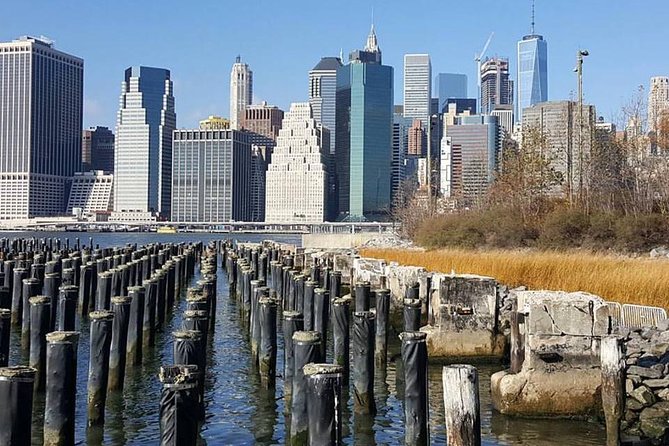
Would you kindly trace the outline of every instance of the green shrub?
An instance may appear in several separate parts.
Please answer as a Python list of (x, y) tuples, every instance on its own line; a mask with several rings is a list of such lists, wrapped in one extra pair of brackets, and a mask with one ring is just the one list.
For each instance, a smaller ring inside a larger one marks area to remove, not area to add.
[(616, 243), (616, 223), (617, 217), (610, 213), (597, 213), (590, 216), (589, 222), (590, 224), (587, 234), (586, 241), (587, 245), (592, 248), (598, 250), (608, 250), (615, 247)]
[(514, 209), (492, 208), (482, 213), (481, 217), (485, 236), (485, 243), (487, 247), (502, 248), (511, 248), (533, 246), (539, 234), (538, 230), (535, 226), (523, 223), (522, 218)]
[(540, 245), (547, 248), (560, 248), (580, 247), (589, 228), (589, 217), (578, 210), (559, 208), (549, 213), (544, 220), (542, 227), (542, 232), (539, 239)]
[(617, 222), (615, 228), (618, 248), (629, 251), (645, 251), (661, 245), (669, 243), (669, 223), (666, 216), (655, 214), (645, 214), (647, 215), (621, 217)]

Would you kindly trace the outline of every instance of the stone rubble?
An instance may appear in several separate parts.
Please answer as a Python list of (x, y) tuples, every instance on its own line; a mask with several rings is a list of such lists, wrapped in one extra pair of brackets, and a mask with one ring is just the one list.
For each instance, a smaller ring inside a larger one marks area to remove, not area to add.
[(627, 377), (625, 385), (627, 397), (626, 402), (626, 409), (622, 426), (623, 432), (632, 438), (647, 439), (654, 445), (664, 445), (669, 444), (669, 332), (668, 321), (663, 321), (658, 328), (647, 328), (626, 333), (626, 371)]

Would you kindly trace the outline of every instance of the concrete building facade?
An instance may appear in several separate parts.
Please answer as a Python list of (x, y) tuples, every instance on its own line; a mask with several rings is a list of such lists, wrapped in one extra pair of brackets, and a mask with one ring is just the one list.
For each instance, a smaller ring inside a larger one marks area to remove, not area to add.
[(234, 221), (250, 221), (251, 215), (251, 145), (248, 133), (232, 130), (180, 130), (174, 132), (172, 184), (172, 222), (199, 222), (222, 223)]
[(428, 124), (428, 117), (430, 116), (432, 87), (431, 82), (432, 77), (430, 56), (427, 54), (405, 54), (404, 59), (404, 116), (410, 118), (419, 119), (425, 128)]
[(98, 171), (76, 172), (71, 180), (70, 190), (66, 213), (71, 215), (78, 209), (83, 215), (88, 215), (98, 212), (112, 211), (113, 175), (106, 173), (102, 170), (96, 170)]
[(248, 64), (242, 63), (241, 58), (238, 56), (235, 63), (232, 68), (230, 78), (230, 125), (232, 129), (237, 130), (241, 129), (245, 108), (252, 104), (253, 96), (253, 73)]
[(560, 184), (553, 189), (555, 194), (568, 194), (577, 192), (583, 185), (587, 178), (591, 149), (595, 134), (596, 111), (594, 106), (583, 104), (582, 114), (579, 110), (579, 103), (572, 101), (549, 101), (526, 108), (523, 114), (522, 131), (522, 144), (529, 144), (540, 145), (539, 149), (547, 156), (551, 166), (560, 177)]
[(329, 130), (331, 135), (329, 153), (333, 155), (335, 151), (336, 133), (336, 103), (337, 71), (342, 65), (341, 59), (337, 57), (323, 57), (319, 62), (309, 73), (309, 102), (311, 105), (314, 118)]
[(648, 132), (656, 132), (660, 125), (660, 117), (669, 113), (669, 77), (661, 76), (657, 76), (650, 79), (650, 86), (648, 100), (648, 109), (647, 113), (648, 121)]
[(0, 219), (22, 219), (41, 216), (52, 216), (64, 213), (67, 202), (66, 182), (81, 167), (84, 60), (55, 49), (53, 43), (47, 39), (26, 36), (13, 41), (0, 43)]
[(270, 105), (263, 101), (262, 103), (254, 105), (248, 105), (244, 111), (244, 117), (241, 125), (242, 129), (262, 135), (273, 140), (277, 138), (281, 127), (285, 112), (276, 106)]
[(469, 206), (474, 204), (483, 197), (494, 178), (500, 153), (501, 145), (499, 127), (497, 117), (488, 115), (457, 116), (453, 125), (447, 125), (445, 134), (441, 142), (441, 158), (447, 165), (440, 168), (440, 177), (447, 179), (447, 184), (442, 184), (441, 189), (445, 197), (458, 199), (463, 206)]
[(293, 103), (283, 122), (266, 176), (266, 221), (272, 223), (319, 223), (325, 221), (327, 213), (328, 174), (326, 170), (329, 144), (329, 131), (314, 119), (310, 104), (306, 103)]
[(414, 119), (408, 132), (408, 140), (407, 153), (408, 155), (423, 156), (427, 154), (426, 141), (427, 139), (425, 129), (422, 123), (419, 119)]
[(168, 69), (139, 66), (126, 69), (122, 84), (116, 131), (114, 162), (114, 210), (118, 212), (145, 212), (154, 214), (158, 213), (164, 218), (169, 218), (171, 201), (172, 147), (172, 133), (176, 127), (176, 115), (174, 105), (173, 86)]

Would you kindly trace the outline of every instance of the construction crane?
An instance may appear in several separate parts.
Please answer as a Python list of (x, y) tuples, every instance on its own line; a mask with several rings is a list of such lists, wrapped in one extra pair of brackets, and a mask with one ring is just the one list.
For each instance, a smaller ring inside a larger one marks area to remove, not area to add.
[(477, 64), (477, 75), (478, 97), (478, 106), (480, 112), (483, 108), (481, 102), (481, 85), (482, 81), (481, 74), (481, 62), (490, 44), (492, 39), (494, 36), (494, 32), (491, 33), (484, 46), (481, 52), (477, 56), (476, 54), (474, 59)]

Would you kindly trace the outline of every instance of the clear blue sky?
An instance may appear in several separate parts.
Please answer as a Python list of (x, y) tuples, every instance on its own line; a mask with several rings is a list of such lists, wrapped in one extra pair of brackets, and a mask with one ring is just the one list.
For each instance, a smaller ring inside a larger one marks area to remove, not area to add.
[[(103, 125), (114, 127), (123, 70), (132, 64), (171, 68), (175, 91), (178, 127), (196, 126), (198, 120), (210, 114), (228, 116), (229, 72), (237, 54), (250, 64), (254, 74), (254, 101), (265, 100), (286, 109), (291, 102), (307, 100), (307, 73), (322, 56), (345, 54), (363, 46), (370, 27), (372, 9), (384, 63), (395, 67), (395, 103), (402, 104), (402, 54), (425, 51), (431, 55), (434, 74), (447, 71), (467, 73), (470, 81), (470, 97), (475, 95), (475, 73), (474, 54), (480, 50), (492, 30), (496, 34), (487, 54), (510, 58), (515, 79), (516, 42), (530, 29), (530, 0), (395, 0), (391, 1), (369, 0), (308, 1), (298, 0), (211, 0), (207, 1), (145, 0), (7, 0), (0, 8), (0, 40), (7, 41), (26, 34), (47, 36), (56, 41), (57, 48), (85, 59), (85, 95), (84, 126)], [(610, 119), (641, 84), (647, 86), (652, 75), (668, 75), (669, 0), (536, 0), (536, 29), (549, 43), (549, 99), (567, 99), (576, 90), (575, 55), (578, 48), (587, 48), (591, 54), (585, 65), (585, 99), (597, 106), (598, 114)]]

